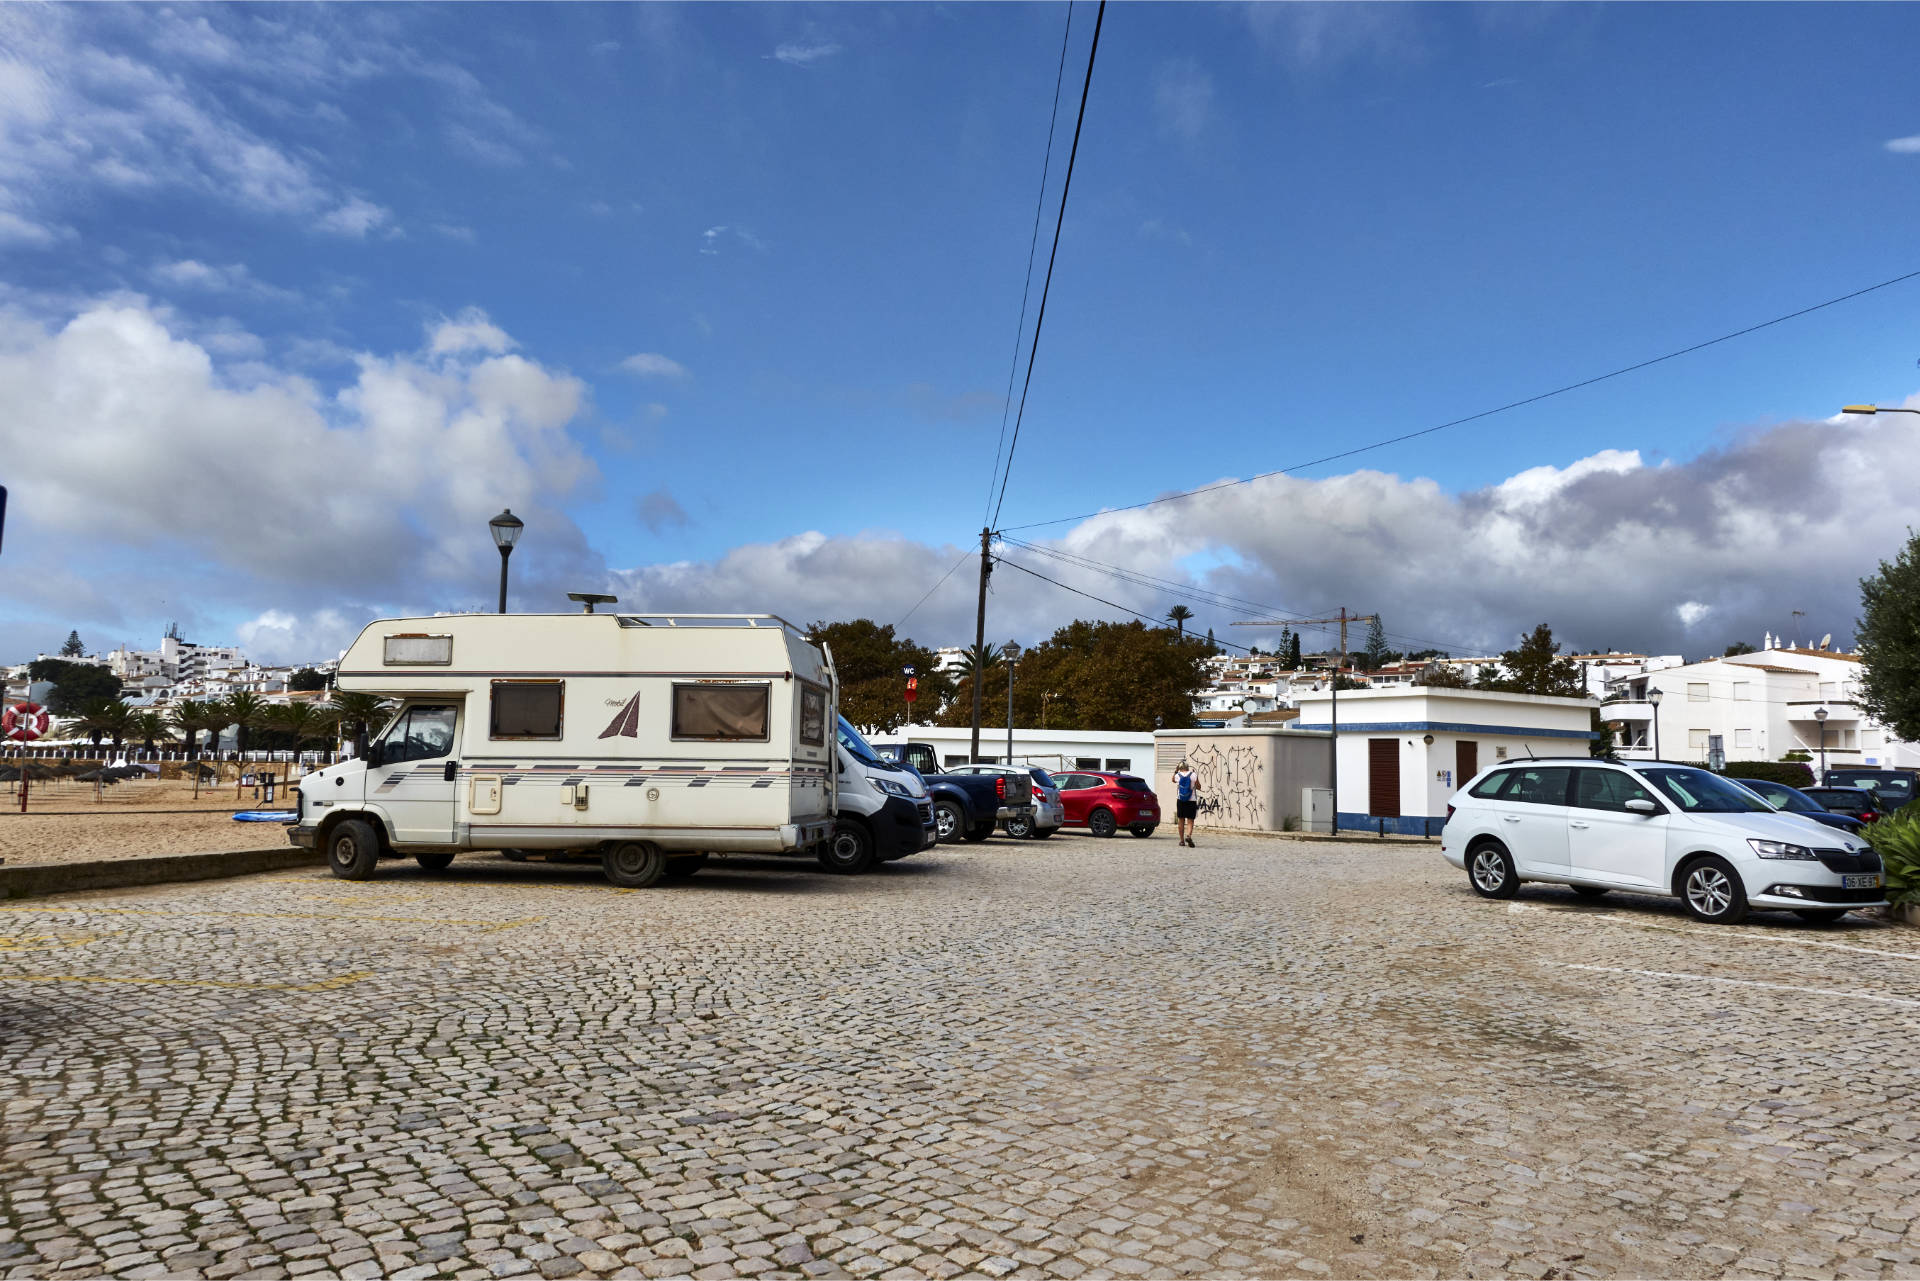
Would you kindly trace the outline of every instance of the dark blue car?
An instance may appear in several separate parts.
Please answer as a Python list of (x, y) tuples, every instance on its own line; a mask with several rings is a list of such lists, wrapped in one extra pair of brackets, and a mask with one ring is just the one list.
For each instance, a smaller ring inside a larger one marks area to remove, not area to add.
[(1750, 779), (1733, 780), (1757, 793), (1778, 810), (1797, 814), (1857, 836), (1865, 826), (1861, 820), (1853, 816), (1830, 811), (1804, 792), (1790, 786), (1771, 781)]

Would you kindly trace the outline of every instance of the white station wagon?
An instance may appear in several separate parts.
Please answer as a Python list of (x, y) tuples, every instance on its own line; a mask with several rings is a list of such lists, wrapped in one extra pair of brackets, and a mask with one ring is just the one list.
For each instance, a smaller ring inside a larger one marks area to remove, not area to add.
[(1454, 798), (1442, 836), (1442, 855), (1455, 867), (1465, 869), (1474, 892), (1489, 898), (1512, 898), (1524, 881), (1563, 884), (1590, 898), (1615, 890), (1678, 897), (1696, 919), (1717, 923), (1739, 922), (1750, 909), (1789, 909), (1809, 921), (1830, 922), (1857, 908), (1885, 904), (1883, 867), (1877, 852), (1857, 837), (1774, 808), (1750, 789), (1700, 768), (1662, 762), (1631, 765), (1616, 760), (1556, 758), (1506, 762), (1479, 774)]

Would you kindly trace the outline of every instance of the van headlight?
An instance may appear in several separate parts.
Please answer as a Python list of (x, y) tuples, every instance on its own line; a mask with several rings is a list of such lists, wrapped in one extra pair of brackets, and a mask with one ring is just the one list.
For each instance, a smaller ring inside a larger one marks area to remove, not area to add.
[(876, 778), (873, 782), (885, 793), (907, 799), (913, 799), (913, 792), (905, 785), (890, 779)]
[(1816, 857), (1812, 850), (1806, 847), (1787, 843), (1758, 839), (1750, 839), (1749, 843), (1757, 855), (1764, 859), (1803, 860), (1811, 861)]

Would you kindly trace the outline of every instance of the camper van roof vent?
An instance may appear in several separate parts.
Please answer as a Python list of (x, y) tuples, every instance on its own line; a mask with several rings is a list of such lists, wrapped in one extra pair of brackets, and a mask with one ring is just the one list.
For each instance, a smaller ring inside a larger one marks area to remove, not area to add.
[(768, 614), (668, 613), (617, 614), (620, 625), (627, 627), (664, 626), (670, 628), (759, 628), (782, 629), (801, 636), (806, 634), (803, 629), (777, 615)]
[(593, 614), (595, 604), (608, 604), (617, 603), (617, 596), (605, 594), (592, 593), (570, 592), (567, 598), (582, 604), (584, 613)]

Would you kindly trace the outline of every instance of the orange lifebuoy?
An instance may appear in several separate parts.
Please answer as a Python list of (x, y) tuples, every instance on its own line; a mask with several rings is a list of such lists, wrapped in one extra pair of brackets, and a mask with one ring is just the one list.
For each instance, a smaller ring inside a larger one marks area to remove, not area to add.
[(23, 702), (7, 708), (0, 715), (0, 734), (11, 741), (26, 742), (34, 741), (47, 733), (50, 722), (46, 708), (31, 702)]

